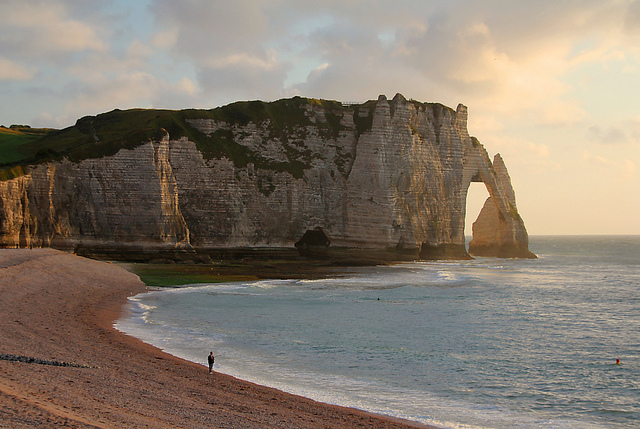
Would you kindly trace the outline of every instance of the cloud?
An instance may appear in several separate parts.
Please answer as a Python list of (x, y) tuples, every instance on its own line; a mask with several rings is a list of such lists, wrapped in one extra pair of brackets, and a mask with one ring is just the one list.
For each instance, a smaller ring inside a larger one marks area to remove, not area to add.
[(174, 47), (177, 41), (179, 31), (177, 25), (169, 29), (163, 29), (155, 33), (151, 37), (151, 44), (155, 47), (159, 49), (169, 50)]
[(528, 138), (521, 135), (514, 136), (501, 130), (494, 133), (488, 132), (489, 138), (481, 138), (480, 140), (490, 153), (494, 153), (499, 152), (509, 167), (510, 172), (518, 174), (523, 177), (528, 177), (539, 174), (547, 174), (551, 171), (558, 171), (563, 168), (557, 155), (557, 148), (553, 147), (553, 155), (548, 145)]
[(588, 128), (588, 140), (605, 145), (612, 145), (635, 144), (640, 143), (640, 117), (634, 117), (636, 118), (624, 119), (619, 120), (603, 129), (600, 125), (593, 125)]
[(5, 52), (9, 52), (12, 56), (23, 58), (46, 58), (54, 60), (60, 55), (89, 51), (102, 51), (106, 50), (106, 45), (97, 33), (95, 27), (89, 23), (71, 18), (64, 2), (54, 0), (50, 1), (32, 1), (10, 0), (3, 2), (3, 12), (0, 16), (0, 49)]
[(613, 126), (609, 127), (605, 130), (602, 130), (599, 126), (595, 125), (588, 128), (590, 140), (595, 141), (602, 144), (608, 144), (606, 145), (624, 143), (628, 141), (628, 138), (625, 132), (618, 128)]
[(174, 88), (178, 92), (186, 94), (189, 96), (193, 96), (197, 94), (198, 88), (196, 84), (189, 78), (184, 77), (178, 81)]
[(218, 96), (227, 95), (231, 97), (235, 94), (242, 94), (246, 98), (260, 98), (268, 100), (283, 97), (283, 82), (286, 77), (286, 70), (283, 64), (271, 52), (267, 52), (263, 55), (251, 55), (247, 53), (241, 53), (209, 59), (208, 63), (199, 68), (197, 75), (199, 83), (205, 95)]
[(558, 99), (557, 100), (553, 100), (540, 107), (539, 111), (536, 116), (536, 123), (539, 125), (554, 127), (561, 127), (575, 125), (579, 123), (587, 117), (585, 110), (580, 107), (576, 101), (571, 101), (571, 102)]
[(640, 117), (636, 117), (630, 121), (630, 127), (629, 125), (631, 139), (635, 144), (640, 143)]
[(547, 158), (549, 155), (549, 150), (547, 145), (538, 143), (531, 142), (527, 142), (527, 147), (528, 151), (536, 155), (537, 157), (542, 158)]
[(160, 84), (159, 80), (151, 74), (143, 72), (133, 72), (128, 74), (123, 73), (111, 79), (94, 79), (87, 85), (81, 85), (75, 90), (75, 95), (68, 105), (67, 109), (82, 112), (98, 113), (116, 108), (143, 107), (150, 107), (152, 98)]
[(79, 118), (86, 115), (94, 115), (115, 109), (144, 108), (165, 108), (176, 109), (190, 107), (207, 107), (197, 98), (198, 88), (194, 82), (185, 77), (176, 82), (165, 81), (147, 72), (136, 71), (129, 73), (122, 73), (112, 78), (72, 87), (65, 89), (69, 94), (68, 102), (64, 109), (65, 115), (54, 115), (48, 112), (43, 113), (38, 117), (38, 121), (48, 121), (59, 126), (67, 126), (74, 123)]
[(562, 80), (563, 75), (588, 59), (571, 59), (574, 47), (584, 35), (603, 26), (596, 11), (600, 9), (597, 2), (587, 2), (580, 5), (589, 13), (563, 5), (519, 4), (515, 8), (512, 2), (494, 1), (481, 7), (472, 2), (442, 3), (436, 10), (422, 2), (403, 2), (404, 7), (385, 9), (393, 18), (388, 20), (379, 3), (366, 22), (348, 12), (305, 37), (308, 51), (320, 56), (320, 63), (331, 64), (321, 72), (315, 71), (306, 83), (296, 85), (314, 94), (328, 91), (333, 95), (338, 87), (349, 92), (368, 91), (368, 98), (383, 92), (395, 93), (394, 87), (407, 96), (426, 101), (443, 101), (454, 105), (460, 102), (469, 105), (483, 103), (484, 107), (504, 115), (535, 115), (540, 125), (567, 126), (583, 119), (585, 114), (578, 101), (568, 96), (572, 86)]
[(583, 156), (583, 160), (590, 166), (606, 173), (619, 180), (627, 181), (635, 178), (635, 173), (636, 167), (634, 162), (629, 159), (624, 159), (621, 161), (614, 161), (604, 157), (590, 153), (589, 151), (584, 151)]
[[(623, 48), (613, 52), (604, 30), (620, 23), (631, 9), (607, 2), (585, 0), (579, 5), (549, 2), (514, 5), (511, 1), (496, 0), (479, 5), (475, 2), (429, 2), (407, 0), (392, 5), (384, 2), (338, 1), (319, 2), (284, 0), (269, 2), (242, 0), (231, 2), (150, 0), (149, 9), (153, 15), (153, 33), (130, 41), (124, 58), (117, 59), (122, 67), (120, 73), (147, 72), (164, 81), (178, 81), (181, 77), (169, 76), (168, 66), (172, 63), (184, 69), (199, 92), (190, 94), (197, 100), (208, 99), (210, 104), (248, 98), (271, 99), (289, 94), (355, 100), (374, 98), (381, 92), (391, 96), (398, 92), (423, 101), (437, 101), (454, 106), (459, 102), (472, 106), (483, 105), (483, 111), (506, 117), (535, 117), (539, 126), (571, 126), (584, 119), (585, 113), (578, 100), (571, 98), (572, 84), (561, 80), (568, 70), (605, 57), (620, 58), (626, 54)], [(83, 22), (71, 17), (62, 0), (55, 0), (50, 7), (59, 22), (71, 24), (77, 34), (87, 31), (86, 37), (77, 37), (85, 44), (74, 47), (60, 42), (57, 49), (84, 49), (107, 58), (113, 57), (114, 31), (99, 33), (110, 35), (111, 40), (102, 40), (90, 24), (95, 23), (95, 17)], [(593, 46), (575, 50), (585, 36), (597, 39)], [(153, 70), (150, 65), (161, 57), (166, 68)], [(55, 35), (58, 26), (50, 26), (48, 32)], [(288, 78), (295, 69), (295, 79)]]
[(636, 0), (629, 3), (628, 8), (625, 15), (624, 22), (624, 30), (627, 35), (634, 37), (640, 36), (640, 1)]
[(148, 45), (138, 39), (137, 39), (130, 43), (126, 51), (125, 56), (128, 59), (140, 61), (139, 65), (144, 65), (154, 53), (154, 50)]
[[(637, 212), (637, 203), (619, 181), (636, 177), (640, 158), (640, 120), (633, 91), (640, 64), (640, 0), (525, 1), (419, 0), (378, 1), (364, 0), (237, 0), (231, 1), (191, 0), (97, 1), (77, 0), (0, 0), (0, 93), (4, 96), (0, 114), (3, 123), (28, 123), (35, 118), (38, 126), (68, 126), (81, 116), (130, 107), (183, 108), (209, 108), (242, 99), (270, 99), (296, 95), (356, 102), (398, 93), (424, 102), (439, 102), (454, 108), (460, 102), (469, 107), (469, 131), (480, 139), (490, 153), (502, 153), (520, 196), (528, 195), (530, 206), (542, 210), (550, 193), (565, 201), (575, 198), (578, 183), (589, 185), (585, 198), (603, 197), (635, 203), (627, 212)], [(583, 215), (565, 207), (574, 220)]]
[(157, 46), (164, 46), (175, 57), (192, 64), (195, 69), (199, 87), (203, 95), (220, 99), (265, 98), (281, 97), (284, 93), (284, 81), (287, 75), (287, 65), (270, 45), (281, 32), (274, 24), (265, 11), (268, 4), (257, 1), (215, 2), (193, 0), (181, 3), (165, 0), (157, 0), (152, 7), (156, 21), (162, 30), (153, 36), (153, 43)]
[[(591, 0), (575, 3), (551, 1), (513, 3), (509, 0), (441, 2), (406, 0), (398, 2), (278, 0), (274, 1), (238, 0), (233, 2), (149, 0), (148, 5), (125, 10), (152, 14), (141, 25), (137, 15), (120, 16), (111, 9), (120, 3), (103, 2), (98, 6), (79, 0), (8, 0), (7, 13), (0, 17), (0, 68), (0, 78), (23, 79), (43, 77), (53, 89), (67, 88), (74, 100), (86, 94), (146, 75), (158, 85), (157, 90), (146, 84), (134, 91), (141, 105), (160, 100), (165, 104), (188, 107), (189, 103), (212, 106), (225, 102), (250, 98), (270, 99), (294, 94), (361, 102), (385, 94), (391, 97), (397, 92), (422, 101), (433, 101), (455, 106), (461, 101), (495, 130), (504, 129), (509, 122), (530, 120), (542, 127), (572, 127), (588, 118), (581, 99), (574, 97), (574, 83), (566, 79), (567, 72), (600, 61), (629, 61), (634, 43), (624, 37), (621, 26), (634, 24), (640, 3)], [(181, 93), (172, 89), (180, 82), (189, 82)], [(97, 94), (96, 100), (109, 100)]]
[(33, 77), (33, 73), (25, 67), (18, 64), (8, 59), (0, 57), (0, 81), (13, 81), (28, 80)]

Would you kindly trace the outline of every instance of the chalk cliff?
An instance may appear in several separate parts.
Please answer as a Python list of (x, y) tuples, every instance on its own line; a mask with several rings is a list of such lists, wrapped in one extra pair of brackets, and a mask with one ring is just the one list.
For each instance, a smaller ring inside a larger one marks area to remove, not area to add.
[[(66, 143), (65, 152), (25, 167), (25, 174), (0, 182), (0, 246), (49, 246), (76, 250), (93, 248), (163, 250), (195, 252), (242, 248), (263, 249), (291, 248), (306, 232), (320, 227), (331, 243), (331, 248), (387, 252), (391, 259), (416, 259), (466, 258), (464, 227), (467, 191), (471, 182), (484, 182), (490, 195), (474, 227), (474, 239), (469, 246), (472, 253), (504, 257), (530, 257), (527, 232), (518, 213), (508, 173), (498, 154), (492, 163), (485, 149), (467, 130), (467, 108), (461, 104), (454, 110), (439, 104), (406, 100), (400, 93), (390, 101), (385, 96), (356, 106), (298, 97), (271, 103), (243, 102), (208, 111), (116, 111), (85, 118), (40, 146)], [(123, 124), (133, 116), (150, 119), (133, 132)], [(73, 138), (89, 141), (79, 149), (68, 149)], [(179, 119), (164, 120), (170, 113)]]

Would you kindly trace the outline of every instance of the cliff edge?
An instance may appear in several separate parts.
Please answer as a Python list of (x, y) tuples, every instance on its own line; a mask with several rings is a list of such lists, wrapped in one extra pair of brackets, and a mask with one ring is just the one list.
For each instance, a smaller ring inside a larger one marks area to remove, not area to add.
[[(77, 125), (50, 134), (25, 146), (24, 152), (34, 154), (28, 161), (5, 166), (0, 178), (0, 244), (5, 247), (52, 247), (70, 250), (105, 249), (116, 252), (157, 251), (228, 254), (234, 249), (293, 249), (307, 231), (322, 230), (333, 250), (378, 252), (389, 260), (467, 258), (464, 230), (467, 191), (471, 182), (484, 182), (490, 195), (474, 227), (469, 253), (503, 257), (535, 257), (528, 249), (528, 235), (515, 203), (515, 197), (505, 165), (498, 154), (492, 163), (484, 147), (467, 132), (467, 108), (461, 104), (455, 110), (436, 103), (420, 103), (397, 94), (390, 102), (385, 96), (357, 105), (298, 97), (270, 102), (240, 102), (210, 110), (118, 110), (78, 120)], [(303, 246), (308, 254), (314, 246)]]

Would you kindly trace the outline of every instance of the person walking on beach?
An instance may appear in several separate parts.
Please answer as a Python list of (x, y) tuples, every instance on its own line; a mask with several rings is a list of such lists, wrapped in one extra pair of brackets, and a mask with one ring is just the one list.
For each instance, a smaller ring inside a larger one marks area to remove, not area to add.
[(214, 356), (212, 351), (211, 351), (208, 357), (209, 373), (210, 375), (212, 372), (214, 361)]

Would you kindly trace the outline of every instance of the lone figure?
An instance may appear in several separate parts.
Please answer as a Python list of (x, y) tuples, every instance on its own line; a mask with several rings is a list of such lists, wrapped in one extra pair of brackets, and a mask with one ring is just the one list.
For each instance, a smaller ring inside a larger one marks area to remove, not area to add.
[(210, 375), (212, 372), (214, 361), (215, 359), (212, 351), (211, 351), (208, 357), (209, 373)]

